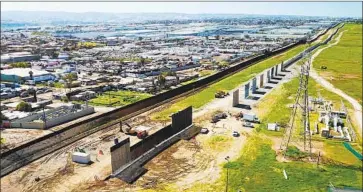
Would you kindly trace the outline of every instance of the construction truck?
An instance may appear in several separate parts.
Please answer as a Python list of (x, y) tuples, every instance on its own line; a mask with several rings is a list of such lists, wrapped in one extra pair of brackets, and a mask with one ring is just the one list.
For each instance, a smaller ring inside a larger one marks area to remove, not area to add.
[(211, 123), (215, 123), (219, 121), (220, 119), (224, 119), (227, 118), (227, 114), (225, 113), (220, 113), (216, 114), (212, 117), (211, 122)]
[(148, 132), (145, 130), (141, 131), (139, 131), (137, 132), (137, 136), (139, 139), (143, 139), (147, 137), (148, 136)]
[(243, 118), (243, 113), (241, 110), (240, 112), (234, 115), (234, 116), (237, 120), (241, 120), (239, 119)]
[[(144, 129), (146, 128), (141, 126), (134, 128), (132, 128), (129, 124), (125, 122), (126, 123), (120, 123), (121, 125), (121, 132), (126, 133), (124, 134), (135, 135), (140, 139), (143, 139), (148, 136), (148, 133), (146, 129)], [(127, 126), (122, 126), (125, 125)]]
[(255, 114), (244, 114), (243, 116), (243, 120), (246, 122), (259, 123), (260, 123), (260, 122), (258, 118)]
[(218, 90), (215, 94), (215, 98), (223, 98), (229, 95), (229, 93), (221, 90), (219, 92)]

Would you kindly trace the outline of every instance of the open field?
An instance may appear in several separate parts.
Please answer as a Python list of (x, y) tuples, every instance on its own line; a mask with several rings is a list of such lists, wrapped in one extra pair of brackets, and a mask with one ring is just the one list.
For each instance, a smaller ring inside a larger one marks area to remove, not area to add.
[[(262, 122), (257, 129), (272, 135), (282, 135), (282, 132), (271, 132), (266, 130), (267, 122), (278, 122), (283, 126), (287, 126), (290, 116), (291, 110), (288, 106), (289, 104), (293, 104), (296, 94), (299, 81), (298, 77), (294, 78), (277, 89), (274, 90), (270, 93), (257, 104), (256, 109), (258, 115)], [(309, 81), (309, 95), (313, 97), (318, 97), (319, 94), (326, 100), (332, 101), (334, 109), (339, 110), (341, 106), (341, 101), (342, 99), (344, 104), (348, 109), (352, 109), (351, 104), (337, 95), (325, 89), (315, 81), (310, 78)], [(318, 115), (316, 112), (310, 113), (310, 118), (311, 124), (317, 121)]]
[[(262, 136), (257, 135), (250, 138), (242, 152), (243, 155), (237, 160), (225, 165), (225, 167), (230, 167), (229, 184), (230, 191), (235, 191), (239, 190), (246, 191), (324, 191), (331, 181), (335, 187), (349, 186), (358, 188), (362, 186), (362, 181), (361, 166), (356, 165), (349, 167), (329, 163), (325, 163), (319, 170), (315, 164), (306, 163), (298, 161), (294, 161), (286, 163), (278, 162), (276, 159), (276, 153), (271, 148), (271, 142), (270, 140)], [(287, 171), (288, 179), (287, 181), (283, 176), (283, 170)], [(222, 176), (221, 182), (225, 180)]]
[[(318, 169), (315, 163), (309, 163), (298, 160), (291, 160), (288, 162), (279, 162), (276, 158), (277, 154), (271, 147), (275, 144), (274, 140), (262, 134), (257, 133), (248, 137), (245, 145), (240, 152), (240, 156), (235, 160), (220, 165), (223, 170), (222, 175), (215, 181), (211, 182), (196, 182), (189, 188), (183, 189), (172, 183), (165, 183), (159, 184), (155, 187), (140, 191), (147, 192), (159, 192), (164, 191), (168, 192), (175, 191), (201, 192), (214, 191), (225, 191), (226, 184), (227, 166), (229, 170), (228, 191), (321, 191), (325, 191), (331, 182), (336, 187), (343, 187), (347, 186), (355, 188), (362, 188), (362, 182), (361, 165), (359, 161), (355, 160), (353, 155), (344, 152), (339, 154), (345, 155), (349, 159), (353, 159), (348, 164), (344, 164), (334, 158), (342, 159), (342, 157), (330, 156), (324, 156)], [(287, 172), (288, 180), (284, 179), (283, 170)], [(331, 147), (336, 147), (336, 144)]]
[(91, 105), (102, 106), (110, 106), (108, 105), (115, 106), (122, 106), (134, 103), (152, 96), (152, 95), (146, 93), (142, 93), (130, 91), (108, 91), (110, 92), (106, 92), (100, 96), (97, 96), (97, 98), (91, 99), (90, 102)]
[(195, 94), (173, 104), (169, 107), (151, 116), (153, 120), (166, 120), (169, 115), (190, 105), (194, 108), (199, 108), (214, 99), (214, 95), (216, 91), (220, 90), (224, 90), (229, 91), (235, 88), (242, 83), (250, 79), (255, 75), (263, 71), (264, 70), (292, 57), (305, 49), (305, 45), (300, 45), (296, 47), (278, 55), (271, 58), (265, 60), (247, 68), (220, 81), (209, 86), (196, 94)]
[[(327, 49), (322, 52), (319, 56), (315, 58), (314, 67), (318, 72), (322, 76), (335, 86), (362, 103), (362, 25), (354, 24), (346, 24), (340, 31), (345, 31), (340, 40), (338, 44)], [(325, 71), (320, 68), (325, 65), (327, 68)]]

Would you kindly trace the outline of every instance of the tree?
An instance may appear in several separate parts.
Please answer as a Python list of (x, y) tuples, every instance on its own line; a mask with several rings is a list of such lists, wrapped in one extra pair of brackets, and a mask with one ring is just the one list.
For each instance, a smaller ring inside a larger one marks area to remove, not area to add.
[(30, 103), (25, 102), (21, 102), (16, 106), (16, 110), (19, 111), (30, 112), (32, 109), (32, 107)]
[(68, 97), (66, 96), (62, 96), (61, 99), (61, 101), (68, 103), (69, 101)]
[(158, 82), (159, 86), (163, 88), (165, 86), (166, 80), (165, 75), (166, 77), (166, 73), (161, 73), (158, 77)]
[(229, 63), (226, 61), (222, 61), (218, 63), (218, 65), (220, 68), (224, 68), (229, 66)]
[(4, 114), (3, 116), (2, 112), (0, 112), (0, 117), (1, 121), (5, 120), (9, 120), (8, 119)]
[(30, 66), (30, 64), (26, 62), (18, 62), (10, 64), (11, 67), (16, 68), (29, 68)]
[(33, 80), (33, 72), (31, 71), (29, 71), (29, 75), (31, 80)]
[(145, 58), (141, 57), (140, 60), (140, 64), (144, 69), (145, 65), (145, 61), (146, 62)]
[(77, 80), (78, 77), (76, 73), (69, 73), (65, 75), (61, 78), (65, 81), (65, 85), (67, 85), (65, 87), (69, 88), (69, 92), (71, 92), (71, 90), (73, 83), (74, 80)]
[(245, 39), (249, 39), (251, 37), (247, 34), (245, 34), (244, 37)]
[(51, 56), (53, 57), (51, 58), (58, 58), (59, 54), (58, 52), (53, 52)]
[(216, 39), (219, 40), (220, 39), (220, 35), (215, 36)]

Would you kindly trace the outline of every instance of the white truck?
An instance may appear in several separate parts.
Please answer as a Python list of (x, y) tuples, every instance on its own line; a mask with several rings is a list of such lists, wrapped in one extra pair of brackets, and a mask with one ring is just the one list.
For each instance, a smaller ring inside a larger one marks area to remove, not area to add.
[(255, 114), (243, 114), (243, 120), (247, 122), (257, 123), (261, 123), (260, 122), (258, 118)]

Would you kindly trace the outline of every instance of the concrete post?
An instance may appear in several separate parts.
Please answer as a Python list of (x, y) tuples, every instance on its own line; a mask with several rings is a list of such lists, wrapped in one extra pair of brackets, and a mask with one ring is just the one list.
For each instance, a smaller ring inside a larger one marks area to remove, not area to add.
[(260, 83), (259, 87), (262, 88), (263, 88), (264, 78), (264, 74), (261, 74), (260, 77)]
[(275, 68), (273, 66), (271, 69), (271, 78), (275, 77), (274, 76), (274, 72)]
[(237, 89), (237, 90), (233, 92), (233, 105), (232, 103), (233, 107), (234, 107), (238, 105), (239, 103), (239, 89)]
[(253, 78), (252, 83), (252, 93), (255, 93), (257, 89), (257, 79), (255, 78)]
[(250, 83), (247, 83), (245, 86), (245, 96), (244, 96), (246, 100), (248, 98), (249, 94)]

